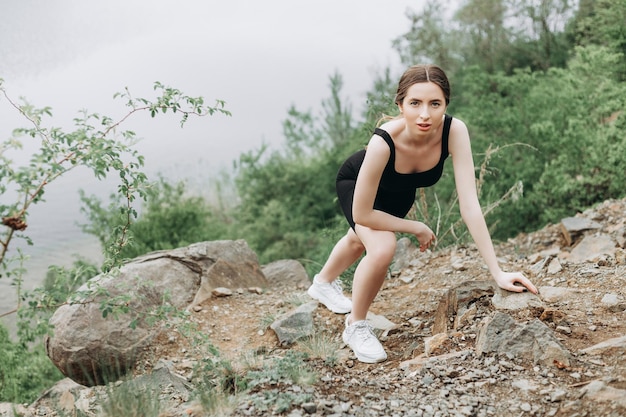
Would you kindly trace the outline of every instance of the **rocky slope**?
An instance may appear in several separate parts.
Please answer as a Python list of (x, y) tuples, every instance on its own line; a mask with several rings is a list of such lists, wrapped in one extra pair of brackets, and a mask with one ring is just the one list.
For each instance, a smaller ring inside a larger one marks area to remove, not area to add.
[[(209, 352), (199, 352), (188, 338), (180, 337), (181, 328), (165, 330), (136, 371), (137, 375), (162, 368), (186, 383), (173, 390), (171, 380), (161, 392), (169, 406), (160, 416), (200, 415), (264, 416), (271, 415), (308, 416), (626, 416), (626, 254), (626, 200), (608, 202), (555, 225), (513, 239), (496, 247), (503, 269), (524, 271), (542, 292), (536, 299), (526, 292), (520, 306), (504, 307), (496, 302), (499, 292), (475, 281), (490, 283), (488, 274), (474, 246), (449, 248), (424, 254), (408, 249), (372, 305), (373, 318), (380, 320), (381, 339), (390, 359), (375, 365), (359, 363), (340, 342), (344, 316), (332, 314), (321, 306), (311, 310), (314, 336), (294, 343), (281, 343), (269, 324), (310, 300), (305, 295), (306, 283), (280, 284), (266, 290), (247, 289), (209, 298), (193, 310), (189, 319), (234, 368), (233, 375), (257, 361), (268, 363), (305, 350), (309, 356), (304, 362), (317, 378), (284, 381), (268, 379), (252, 387), (244, 395), (232, 396), (228, 406), (216, 407), (209, 413), (188, 393), (200, 366)], [(26, 415), (59, 415), (60, 406), (77, 415), (97, 415), (98, 388), (85, 388), (65, 382), (22, 411)], [(499, 328), (495, 327), (499, 313), (513, 319)], [(530, 330), (547, 328), (543, 340)], [(486, 346), (497, 339), (497, 333), (509, 339)], [(459, 289), (468, 289), (469, 297), (459, 297)], [(559, 348), (555, 350), (545, 348), (549, 343)]]

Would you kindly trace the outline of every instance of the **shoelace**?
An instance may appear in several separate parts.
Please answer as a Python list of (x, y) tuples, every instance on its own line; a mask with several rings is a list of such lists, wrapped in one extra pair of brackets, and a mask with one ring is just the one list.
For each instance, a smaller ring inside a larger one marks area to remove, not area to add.
[(335, 280), (330, 284), (335, 293), (334, 295), (338, 297), (344, 296), (343, 295), (343, 291), (341, 286), (337, 279)]
[(364, 321), (355, 325), (355, 333), (364, 341), (366, 341), (371, 338), (375, 337), (373, 333), (373, 329), (371, 325), (368, 323)]

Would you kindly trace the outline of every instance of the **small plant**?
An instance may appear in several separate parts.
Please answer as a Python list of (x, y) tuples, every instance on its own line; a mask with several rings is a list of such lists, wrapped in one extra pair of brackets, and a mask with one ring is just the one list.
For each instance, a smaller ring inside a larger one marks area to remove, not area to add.
[(230, 407), (237, 398), (244, 396), (255, 404), (258, 409), (267, 411), (271, 409), (276, 412), (282, 412), (287, 410), (295, 404), (300, 404), (309, 400), (311, 395), (298, 392), (281, 392), (274, 387), (278, 385), (310, 385), (316, 382), (317, 376), (306, 363), (307, 354), (289, 350), (285, 356), (265, 361), (259, 359), (256, 354), (251, 361), (249, 357), (243, 362), (247, 367), (238, 369), (229, 361), (223, 360), (218, 357), (206, 357), (194, 372), (194, 376), (196, 387), (195, 394), (198, 404), (207, 415), (219, 415)]
[[(419, 219), (429, 225), (437, 236), (435, 247), (461, 243), (466, 239), (466, 230), (458, 231), (462, 226), (463, 221), (460, 216), (457, 191), (452, 192), (448, 201), (443, 208), (438, 195), (433, 189), (427, 190), (421, 187), (410, 217), (417, 219), (419, 214)], [(486, 151), (478, 171), (476, 182), (477, 193), (480, 198), (489, 170), (489, 163), (495, 153), (510, 146), (529, 146), (521, 143), (516, 143), (493, 148), (491, 145)], [(511, 200), (516, 201), (523, 193), (522, 181), (518, 181), (508, 189), (506, 193), (493, 202), (481, 208), (485, 217), (506, 201)], [(430, 203), (434, 204), (435, 208), (433, 210)], [(408, 237), (413, 240), (413, 236)]]
[(255, 407), (256, 408), (261, 411), (271, 411), (274, 413), (282, 413), (288, 411), (295, 405), (299, 405), (304, 403), (310, 401), (312, 396), (309, 394), (300, 392), (296, 393), (292, 392), (282, 392), (276, 389), (271, 389), (256, 393), (251, 396), (251, 400)]
[(325, 363), (332, 366), (336, 364), (337, 360), (337, 353), (341, 347), (341, 343), (328, 332), (324, 331), (320, 332), (316, 332), (312, 335), (298, 342), (298, 345), (303, 352), (307, 354), (311, 358), (318, 358), (324, 360)]
[(158, 417), (160, 413), (159, 393), (146, 386), (138, 384), (132, 381), (128, 381), (120, 384), (112, 384), (107, 387), (107, 394), (101, 403), (101, 417)]
[(223, 360), (216, 356), (214, 357), (207, 357), (203, 359), (201, 363), (194, 372), (194, 378), (196, 385), (194, 393), (197, 402), (200, 408), (209, 415), (220, 415), (230, 409), (234, 400), (238, 395), (247, 390), (248, 385), (248, 381), (244, 373), (236, 370), (229, 361)]
[(198, 392), (195, 406), (191, 408), (188, 413), (195, 416), (213, 416), (218, 417), (231, 415), (236, 406), (238, 396), (231, 396), (223, 394), (214, 389), (199, 390)]
[(259, 331), (264, 332), (269, 328), (274, 321), (276, 321), (277, 315), (278, 314), (266, 313), (259, 319)]
[(290, 294), (286, 299), (286, 303), (291, 305), (295, 307), (297, 307), (311, 301), (311, 299), (303, 293), (299, 294), (295, 293), (294, 294)]
[(301, 392), (291, 392), (289, 387), (284, 391), (274, 387), (281, 385), (291, 385), (306, 386), (314, 384), (317, 380), (317, 376), (306, 363), (308, 357), (305, 353), (292, 350), (288, 350), (284, 357), (275, 358), (265, 363), (262, 369), (250, 371), (246, 375), (249, 388), (249, 397), (257, 409), (264, 411), (271, 410), (276, 413), (281, 413), (290, 409), (295, 404), (301, 404), (310, 400), (311, 395)]
[(305, 361), (308, 357), (304, 352), (298, 352), (293, 350), (289, 350), (284, 357), (276, 358), (269, 363), (266, 363), (261, 370), (248, 372), (246, 376), (249, 380), (249, 386), (253, 387), (269, 383), (275, 384), (278, 383), (287, 383), (303, 385), (310, 385), (315, 383), (317, 376), (308, 366)]

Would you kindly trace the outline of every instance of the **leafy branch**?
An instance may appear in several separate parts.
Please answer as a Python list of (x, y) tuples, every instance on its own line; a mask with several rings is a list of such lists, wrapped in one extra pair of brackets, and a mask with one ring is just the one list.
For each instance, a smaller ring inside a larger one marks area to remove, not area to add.
[[(10, 138), (0, 143), (0, 194), (13, 196), (14, 203), (0, 203), (0, 213), (4, 230), (0, 235), (0, 276), (12, 277), (19, 291), (24, 269), (11, 267), (12, 263), (25, 257), (12, 258), (8, 256), (11, 243), (15, 237), (24, 238), (28, 244), (33, 244), (25, 233), (29, 207), (43, 201), (46, 188), (57, 179), (77, 167), (88, 168), (98, 180), (104, 179), (111, 173), (117, 173), (120, 180), (117, 191), (125, 202), (119, 209), (125, 223), (114, 231), (115, 237), (110, 247), (105, 250), (104, 270), (109, 270), (120, 263), (119, 255), (123, 247), (128, 244), (128, 231), (137, 214), (134, 204), (137, 198), (146, 199), (148, 180), (142, 169), (145, 158), (132, 148), (136, 143), (135, 132), (128, 130), (117, 131), (130, 117), (141, 112), (149, 112), (152, 117), (169, 112), (180, 115), (181, 128), (191, 115), (200, 117), (217, 114), (230, 115), (224, 101), (218, 100), (211, 106), (205, 104), (203, 97), (191, 97), (174, 88), (155, 82), (156, 99), (134, 98), (127, 87), (123, 93), (115, 93), (114, 98), (124, 99), (129, 111), (117, 121), (103, 115), (82, 110), (74, 120), (74, 129), (69, 131), (56, 127), (46, 127), (42, 120), (53, 115), (50, 107), (37, 108), (23, 99), (19, 103), (11, 98), (0, 79), (0, 99), (4, 99), (27, 120), (28, 126), (15, 129)], [(23, 150), (23, 138), (37, 142), (36, 150), (31, 154), (29, 162), (21, 166), (9, 158), (9, 153)]]

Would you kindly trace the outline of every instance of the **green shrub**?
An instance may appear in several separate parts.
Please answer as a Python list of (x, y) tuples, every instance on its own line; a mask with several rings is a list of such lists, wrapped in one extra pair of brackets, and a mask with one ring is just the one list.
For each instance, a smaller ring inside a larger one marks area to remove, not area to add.
[[(131, 259), (149, 252), (186, 246), (197, 242), (223, 239), (227, 238), (231, 220), (227, 214), (209, 205), (204, 198), (187, 194), (184, 181), (172, 185), (161, 177), (147, 192), (146, 202), (128, 231), (128, 242), (121, 250), (119, 255), (123, 259)], [(116, 238), (116, 231), (127, 222), (126, 213), (120, 213), (119, 207), (121, 202), (116, 194), (111, 196), (108, 208), (104, 208), (101, 201), (95, 197), (88, 197), (81, 193), (81, 198), (84, 204), (83, 210), (89, 219), (89, 223), (82, 226), (84, 231), (98, 237), (103, 248), (107, 248)]]
[(24, 344), (12, 342), (6, 328), (0, 324), (0, 402), (23, 403), (30, 403), (39, 397), (43, 391), (64, 377), (46, 355), (42, 343), (30, 347)]

